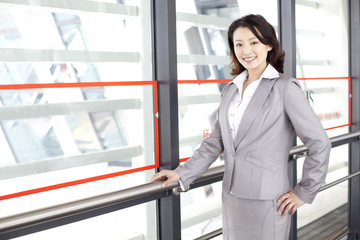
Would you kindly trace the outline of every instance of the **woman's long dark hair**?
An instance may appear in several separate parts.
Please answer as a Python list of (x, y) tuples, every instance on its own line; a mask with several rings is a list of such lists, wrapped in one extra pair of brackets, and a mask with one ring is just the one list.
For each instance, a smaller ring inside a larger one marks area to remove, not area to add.
[(235, 54), (234, 48), (233, 35), (236, 29), (240, 27), (245, 27), (249, 29), (259, 40), (262, 44), (271, 46), (272, 50), (268, 52), (267, 58), (267, 62), (271, 64), (277, 71), (283, 73), (285, 52), (282, 50), (274, 29), (271, 24), (267, 22), (265, 18), (260, 15), (247, 15), (239, 19), (234, 21), (230, 26), (228, 30), (228, 44), (230, 49), (231, 65), (232, 70), (231, 73), (233, 75), (237, 75), (246, 69), (238, 60)]

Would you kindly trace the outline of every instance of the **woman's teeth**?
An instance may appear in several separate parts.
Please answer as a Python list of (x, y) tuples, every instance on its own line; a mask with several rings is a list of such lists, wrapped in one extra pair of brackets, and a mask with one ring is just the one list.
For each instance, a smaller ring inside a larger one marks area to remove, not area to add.
[(255, 59), (257, 57), (247, 57), (249, 58), (244, 58), (245, 61), (251, 61)]

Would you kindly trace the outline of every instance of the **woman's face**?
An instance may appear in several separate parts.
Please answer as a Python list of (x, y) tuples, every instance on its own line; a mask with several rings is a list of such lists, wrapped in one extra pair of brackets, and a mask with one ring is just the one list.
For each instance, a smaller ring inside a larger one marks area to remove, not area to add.
[(234, 48), (235, 54), (238, 60), (249, 72), (249, 73), (254, 72), (262, 73), (265, 69), (267, 65), (266, 59), (268, 52), (272, 49), (270, 45), (265, 45), (259, 41), (259, 39), (253, 34), (249, 28), (245, 27), (240, 27), (235, 30), (233, 36)]

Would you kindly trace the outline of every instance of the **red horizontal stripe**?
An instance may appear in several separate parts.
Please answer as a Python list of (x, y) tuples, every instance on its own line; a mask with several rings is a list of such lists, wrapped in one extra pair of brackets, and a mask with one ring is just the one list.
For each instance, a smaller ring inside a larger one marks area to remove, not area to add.
[[(83, 87), (92, 87), (115, 86), (120, 86), (143, 85), (155, 85), (158, 81), (121, 81), (119, 82), (85, 82), (63, 83), (46, 83), (24, 84), (8, 84), (0, 85), (0, 90), (5, 90), (26, 89), (49, 88), (60, 88)], [(179, 85), (180, 84), (206, 83), (227, 83), (232, 81), (232, 79), (223, 79), (205, 80), (201, 79), (199, 80), (178, 80)], [(345, 79), (351, 79), (351, 77), (327, 77), (325, 78), (296, 78), (299, 80), (324, 80)]]
[(15, 198), (34, 194), (53, 190), (69, 187), (78, 185), (97, 181), (107, 179), (124, 175), (139, 172), (153, 169), (159, 167), (156, 165), (148, 165), (150, 166), (146, 166), (127, 170), (117, 172), (88, 178), (73, 181), (57, 184), (39, 188), (37, 188), (25, 191), (14, 193), (6, 195), (0, 196), (0, 201)]
[(324, 130), (329, 130), (343, 127), (350, 126), (351, 126), (351, 123), (347, 123), (349, 124), (346, 124), (338, 126), (327, 128)]

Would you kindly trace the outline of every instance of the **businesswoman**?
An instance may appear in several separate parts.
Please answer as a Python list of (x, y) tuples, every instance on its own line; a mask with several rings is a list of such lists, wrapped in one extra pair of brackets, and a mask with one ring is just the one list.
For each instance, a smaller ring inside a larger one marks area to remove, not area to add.
[[(223, 239), (280, 240), (288, 239), (290, 226), (291, 216), (303, 203), (312, 203), (324, 180), (327, 172), (329, 155), (331, 147), (329, 139), (317, 117), (309, 105), (302, 91), (299, 83), (296, 79), (283, 75), (284, 53), (281, 48), (273, 27), (260, 15), (247, 15), (233, 22), (228, 29), (228, 41), (232, 65), (232, 74), (236, 76), (222, 91), (222, 96), (213, 130), (209, 137), (204, 140), (199, 148), (188, 161), (174, 170), (164, 170), (154, 175), (152, 181), (167, 180), (162, 183), (163, 187), (172, 182), (179, 181), (182, 187), (186, 188), (217, 159), (224, 150), (225, 164), (222, 198), (223, 228)], [(288, 157), (293, 140), (294, 130), (309, 150), (304, 162), (302, 180), (292, 189), (289, 184), (287, 170)]]

